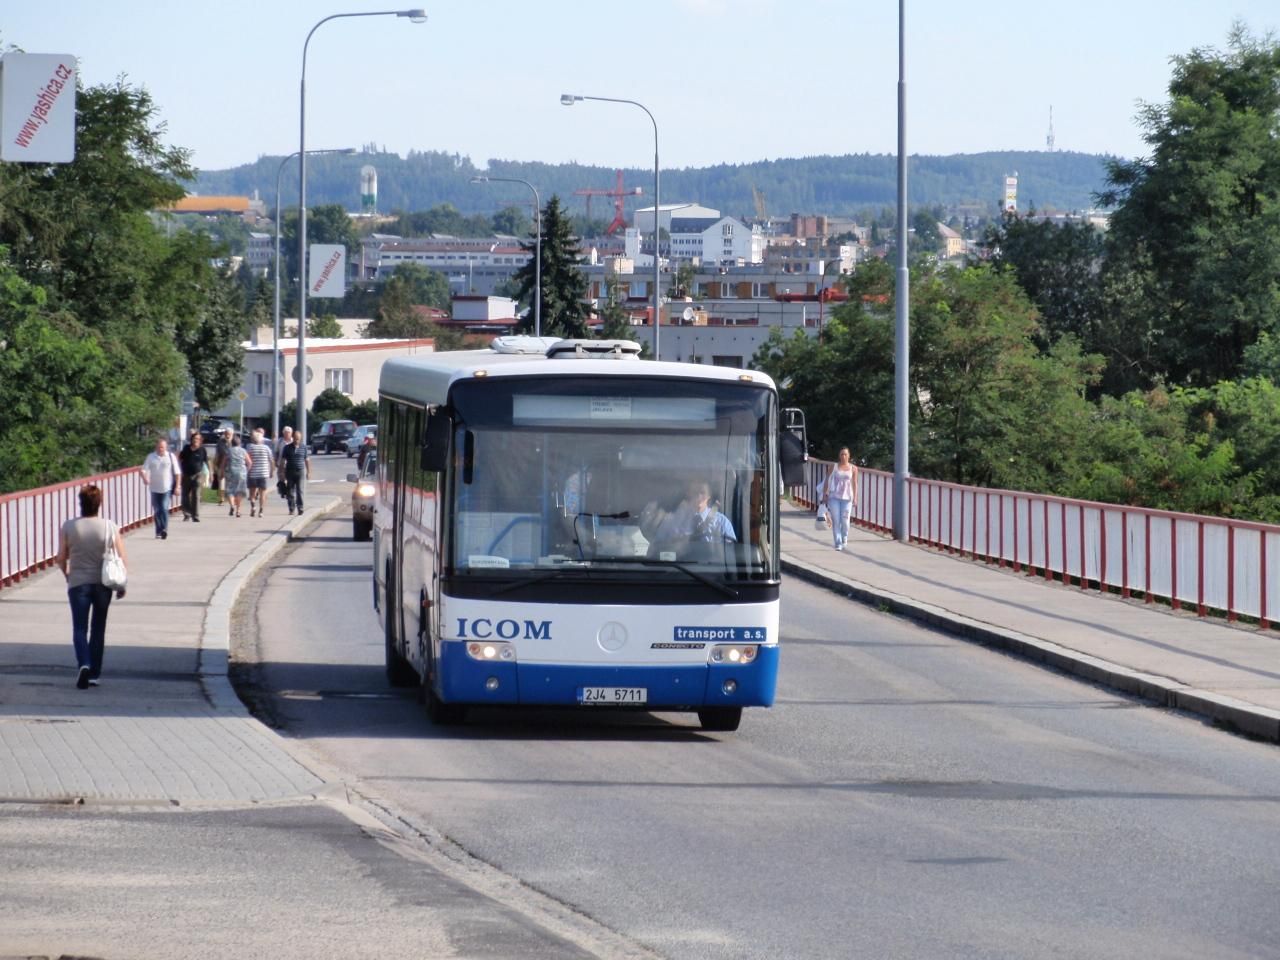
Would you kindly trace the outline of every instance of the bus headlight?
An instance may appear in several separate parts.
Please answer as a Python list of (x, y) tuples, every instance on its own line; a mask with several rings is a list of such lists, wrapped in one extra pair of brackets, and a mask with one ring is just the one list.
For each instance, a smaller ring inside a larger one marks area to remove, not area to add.
[(467, 654), (473, 659), (484, 662), (502, 661), (509, 662), (516, 661), (516, 652), (513, 644), (497, 641), (473, 641), (466, 644)]
[(712, 646), (710, 655), (711, 661), (718, 664), (749, 664), (755, 660), (758, 650), (758, 645), (752, 644), (724, 644)]

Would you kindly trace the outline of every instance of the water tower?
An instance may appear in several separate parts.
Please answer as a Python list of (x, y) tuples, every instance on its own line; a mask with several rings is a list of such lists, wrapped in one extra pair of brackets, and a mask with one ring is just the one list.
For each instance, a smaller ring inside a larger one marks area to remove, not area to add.
[(361, 210), (363, 214), (370, 215), (376, 213), (377, 201), (377, 176), (376, 169), (371, 165), (364, 165), (360, 171), (360, 184)]

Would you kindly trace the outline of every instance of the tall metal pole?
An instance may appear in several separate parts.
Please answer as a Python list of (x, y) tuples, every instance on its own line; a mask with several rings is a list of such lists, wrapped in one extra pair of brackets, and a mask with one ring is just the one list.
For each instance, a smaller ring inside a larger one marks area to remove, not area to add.
[(474, 184), (497, 182), (519, 183), (529, 188), (533, 193), (535, 205), (535, 227), (536, 231), (535, 250), (535, 283), (534, 300), (535, 336), (541, 337), (541, 209), (539, 193), (532, 183), (521, 178), (477, 176), (472, 178), (470, 182)]
[(897, 177), (897, 265), (895, 343), (895, 436), (893, 522), (893, 534), (896, 541), (905, 542), (909, 540), (909, 522), (907, 480), (909, 473), (909, 293), (906, 119), (905, 47), (905, 0), (899, 0), (898, 156)]
[(305, 120), (306, 114), (306, 66), (309, 43), (316, 30), (325, 23), (335, 19), (377, 16), (392, 16), (409, 19), (416, 24), (427, 20), (424, 9), (398, 10), (332, 14), (318, 21), (307, 34), (303, 50), (300, 88), (299, 159), (299, 295), (298, 348), (296, 369), (297, 387), (297, 427), (302, 442), (307, 442), (306, 381), (306, 333), (307, 311), (306, 295), (308, 286), (306, 228), (307, 224)]
[(649, 116), (654, 130), (654, 177), (655, 181), (654, 194), (654, 278), (653, 283), (654, 359), (660, 359), (660, 307), (661, 303), (660, 256), (660, 177), (658, 125), (651, 111), (640, 102), (628, 99), (570, 94), (561, 94), (561, 105), (571, 106), (575, 102), (587, 100), (629, 104), (639, 107)]
[[(281, 337), (281, 253), (280, 245), (281, 231), (281, 183), (283, 170), (290, 160), (297, 156), (295, 152), (282, 159), (277, 171), (275, 200), (273, 341), (272, 385), (271, 392), (272, 414), (272, 440), (279, 439), (279, 414), (280, 410), (279, 383), (284, 375), (279, 344)], [(311, 154), (355, 154), (354, 148), (343, 148), (339, 149), (320, 149), (310, 150)]]

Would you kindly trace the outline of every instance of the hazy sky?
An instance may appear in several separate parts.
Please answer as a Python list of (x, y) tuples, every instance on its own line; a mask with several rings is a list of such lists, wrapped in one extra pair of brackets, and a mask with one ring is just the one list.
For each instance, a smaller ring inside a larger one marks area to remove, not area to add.
[[(480, 165), (490, 158), (637, 166), (652, 164), (652, 126), (634, 106), (592, 103), (562, 107), (558, 95), (571, 92), (641, 100), (657, 117), (663, 168), (823, 154), (896, 151), (897, 3), (890, 0), (640, 0), (634, 3), (579, 0), (454, 0), (427, 4), (427, 24), (382, 16), (330, 21), (317, 31), (308, 50), (307, 145), (314, 148), (377, 144), (402, 155), (411, 149), (459, 152)], [(907, 0), (908, 151), (931, 154), (1044, 149), (1051, 104), (1058, 149), (1137, 156), (1144, 150), (1134, 119), (1137, 101), (1165, 99), (1170, 57), (1200, 46), (1224, 47), (1232, 20), (1240, 19), (1257, 34), (1280, 29), (1278, 0), (1026, 0), (1016, 3)], [(301, 48), (311, 26), (329, 13), (381, 10), (395, 3), (236, 0), (199, 4), (181, 0), (62, 0), (54, 6), (10, 2), (0, 20), (0, 41), (33, 52), (77, 54), (86, 83), (103, 83), (122, 75), (152, 91), (172, 143), (192, 149), (197, 167), (216, 169), (297, 150)]]

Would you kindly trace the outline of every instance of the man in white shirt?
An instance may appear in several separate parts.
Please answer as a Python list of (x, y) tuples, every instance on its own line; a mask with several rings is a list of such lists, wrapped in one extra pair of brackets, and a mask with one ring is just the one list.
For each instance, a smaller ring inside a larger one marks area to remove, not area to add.
[(156, 538), (167, 539), (168, 520), (170, 507), (170, 498), (176, 493), (181, 473), (176, 457), (168, 450), (167, 440), (161, 436), (156, 442), (155, 449), (148, 455), (141, 468), (141, 474), (144, 482), (148, 483), (155, 522)]

